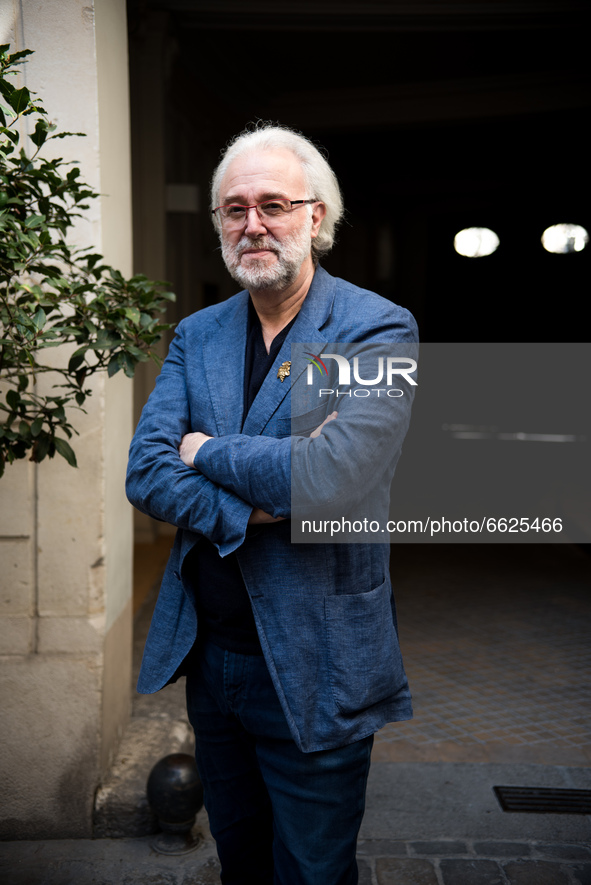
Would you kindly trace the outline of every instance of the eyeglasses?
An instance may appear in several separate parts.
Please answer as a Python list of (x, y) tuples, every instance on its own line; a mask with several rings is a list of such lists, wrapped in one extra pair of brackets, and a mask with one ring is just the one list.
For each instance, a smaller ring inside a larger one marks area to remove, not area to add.
[(229, 204), (220, 206), (212, 210), (212, 215), (217, 213), (220, 220), (227, 226), (241, 226), (245, 221), (248, 211), (255, 208), (261, 220), (279, 220), (286, 217), (297, 205), (309, 204), (319, 202), (313, 199), (299, 200), (293, 200), (277, 198), (249, 206), (238, 204)]

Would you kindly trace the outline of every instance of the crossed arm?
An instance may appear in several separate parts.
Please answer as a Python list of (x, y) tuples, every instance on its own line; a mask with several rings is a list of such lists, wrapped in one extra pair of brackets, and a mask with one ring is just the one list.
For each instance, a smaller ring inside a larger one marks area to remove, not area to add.
[[(192, 432), (183, 436), (179, 449), (180, 458), (187, 467), (193, 468), (195, 458), (201, 447), (205, 442), (213, 438), (201, 432)], [(248, 519), (248, 525), (255, 525), (276, 522), (284, 518), (282, 517), (274, 517), (264, 511), (260, 508), (254, 507)]]
[[(183, 436), (179, 449), (179, 455), (184, 464), (192, 469), (195, 465), (195, 459), (199, 451), (205, 442), (213, 438), (201, 432), (191, 432)], [(274, 517), (258, 507), (254, 507), (248, 520), (248, 524), (252, 525), (276, 522), (284, 518), (280, 516)], [(338, 413), (334, 411), (310, 434), (310, 438), (315, 438), (319, 436), (324, 426), (328, 423), (336, 418)]]

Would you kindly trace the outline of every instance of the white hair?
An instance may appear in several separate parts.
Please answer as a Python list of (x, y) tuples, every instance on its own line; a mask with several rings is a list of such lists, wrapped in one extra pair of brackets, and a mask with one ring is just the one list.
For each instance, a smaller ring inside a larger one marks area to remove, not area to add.
[[(300, 162), (309, 191), (307, 198), (324, 202), (327, 212), (322, 222), (317, 236), (312, 242), (312, 255), (315, 262), (328, 253), (334, 244), (336, 229), (342, 218), (344, 210), (343, 201), (337, 178), (324, 156), (310, 140), (297, 131), (281, 125), (269, 123), (258, 123), (246, 129), (232, 140), (225, 149), (221, 159), (213, 174), (211, 185), (211, 209), (215, 209), (219, 204), (221, 182), (231, 163), (238, 157), (246, 153), (261, 150), (287, 149), (293, 153)], [(213, 217), (216, 228), (220, 231), (220, 223), (216, 213)]]

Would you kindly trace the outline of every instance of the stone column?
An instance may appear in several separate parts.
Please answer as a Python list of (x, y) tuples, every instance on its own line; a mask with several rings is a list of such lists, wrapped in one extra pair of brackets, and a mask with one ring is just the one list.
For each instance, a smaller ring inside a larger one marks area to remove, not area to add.
[[(131, 510), (124, 497), (124, 472), (132, 422), (132, 383), (121, 376), (96, 378), (86, 414), (73, 417), (80, 434), (72, 440), (80, 466), (74, 470), (60, 457), (34, 465), (24, 461), (9, 467), (0, 483), (0, 703), (1, 715), (0, 762), (4, 783), (0, 796), (0, 839), (84, 837), (91, 836), (93, 796), (129, 717), (132, 613), (131, 598), (132, 531)], [(88, 137), (51, 142), (51, 150), (78, 162), (86, 180), (102, 193), (74, 233), (75, 240), (104, 254), (108, 262), (130, 276), (132, 266), (127, 31), (125, 0), (23, 0), (0, 6), (0, 35), (15, 50), (26, 48), (36, 51), (22, 72), (22, 84), (39, 93), (49, 115), (61, 130), (84, 131)]]
[[(168, 14), (162, 11), (146, 9), (134, 19), (130, 31), (130, 71), (133, 205), (134, 235), (133, 253), (134, 269), (155, 280), (167, 280), (166, 253), (166, 231), (165, 132), (165, 79), (166, 75)], [(151, 360), (138, 366), (134, 380), (134, 427), (138, 422), (143, 408), (154, 386), (159, 370), (155, 363)], [(171, 533), (167, 526), (135, 510), (134, 517), (134, 534), (136, 542), (151, 543), (162, 533)], [(162, 359), (166, 356), (166, 344), (162, 340), (156, 348)]]

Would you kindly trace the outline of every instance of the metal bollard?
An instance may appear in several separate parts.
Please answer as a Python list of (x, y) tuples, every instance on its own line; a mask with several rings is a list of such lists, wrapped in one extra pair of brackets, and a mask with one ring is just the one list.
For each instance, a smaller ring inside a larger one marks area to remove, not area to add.
[(153, 767), (147, 780), (147, 794), (149, 802), (156, 814), (162, 831), (150, 840), (151, 847), (160, 854), (177, 855), (189, 853), (197, 848), (199, 841), (191, 832), (195, 823), (196, 815), (203, 805), (203, 788), (197, 770), (194, 758), (190, 755), (177, 753), (166, 756)]

